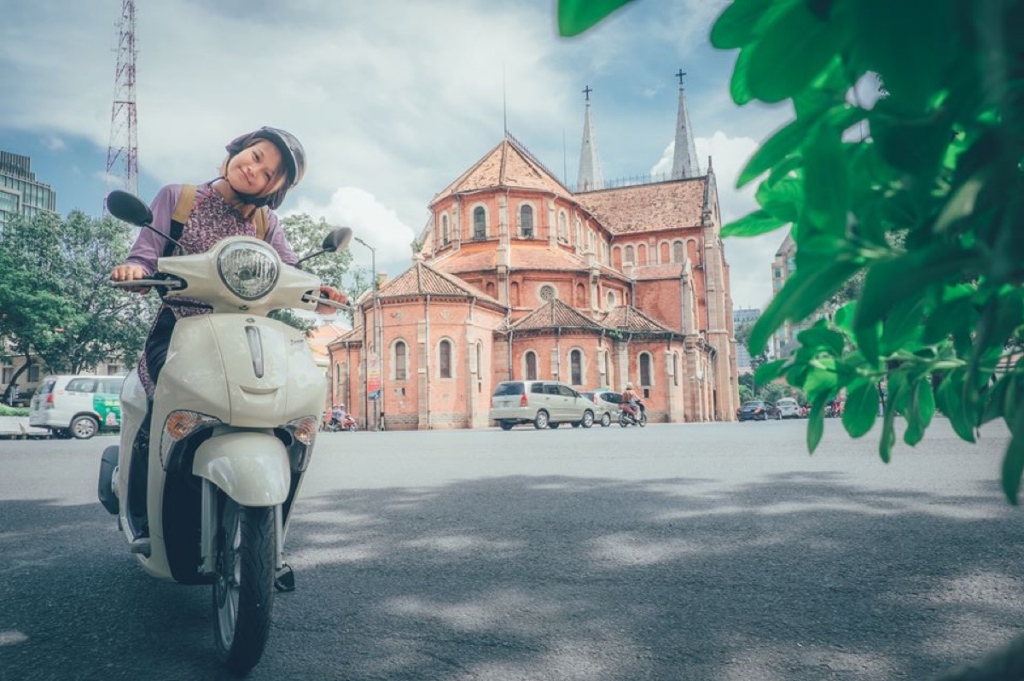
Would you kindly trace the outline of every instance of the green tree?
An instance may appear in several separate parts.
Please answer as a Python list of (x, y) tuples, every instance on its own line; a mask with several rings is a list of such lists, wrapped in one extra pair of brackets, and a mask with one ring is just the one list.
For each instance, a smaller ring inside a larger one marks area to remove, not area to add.
[(126, 226), (110, 218), (97, 220), (76, 211), (64, 219), (51, 215), (10, 221), (0, 235), (0, 294), (0, 333), (14, 353), (27, 359), (23, 369), (36, 360), (52, 371), (75, 373), (109, 360), (116, 360), (132, 365), (140, 354), (155, 308), (155, 300), (115, 290), (107, 285), (111, 269), (127, 255), (130, 234)]
[[(281, 223), (289, 242), (293, 249), (300, 258), (320, 250), (324, 239), (334, 228), (322, 218), (315, 220), (306, 213), (284, 217)], [(347, 250), (338, 253), (320, 255), (302, 263), (302, 269), (318, 276), (323, 283), (345, 292), (344, 281), (352, 260), (352, 254)], [(278, 310), (271, 315), (276, 319), (308, 333), (316, 327), (316, 322), (306, 316), (301, 316), (290, 310)], [(351, 318), (351, 312), (343, 312), (347, 317)]]
[[(937, 409), (946, 415), (960, 438), (973, 442), (979, 425), (1002, 418), (1012, 431), (1001, 474), (1005, 497), (1016, 504), (1024, 468), (1024, 219), (1024, 98), (1021, 87), (1024, 46), (1016, 28), (1024, 24), (1024, 4), (1016, 0), (903, 0), (736, 0), (717, 18), (710, 35), (714, 47), (739, 51), (731, 82), (732, 98), (740, 105), (755, 101), (791, 104), (796, 117), (761, 145), (739, 176), (740, 187), (762, 177), (756, 195), (761, 208), (724, 228), (723, 236), (754, 236), (791, 225), (798, 268), (751, 331), (749, 347), (760, 348), (786, 320), (798, 322), (823, 306), (860, 274), (865, 278), (859, 296), (799, 335), (800, 348), (789, 358), (768, 363), (758, 371), (759, 384), (781, 376), (805, 391), (812, 406), (806, 439), (812, 452), (822, 438), (824, 404), (843, 389), (848, 396), (842, 423), (851, 437), (865, 436), (878, 418), (880, 381), (888, 385), (878, 453), (887, 462), (899, 432), (909, 446), (919, 443)], [(884, 96), (871, 103), (850, 95), (872, 78), (884, 83)], [(624, 3), (599, 3), (605, 13)], [(584, 6), (580, 0), (561, 0), (560, 5)]]
[[(322, 218), (315, 220), (306, 213), (286, 217), (282, 219), (282, 226), (290, 244), (300, 258), (320, 250), (325, 236), (335, 227), (329, 224)], [(347, 249), (339, 253), (321, 255), (302, 263), (302, 269), (316, 275), (326, 284), (344, 291), (343, 281), (352, 261), (352, 255)]]

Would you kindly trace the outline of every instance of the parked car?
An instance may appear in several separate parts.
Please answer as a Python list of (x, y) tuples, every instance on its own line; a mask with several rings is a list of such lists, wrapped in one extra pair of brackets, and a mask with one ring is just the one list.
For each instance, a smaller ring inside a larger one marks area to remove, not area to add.
[(495, 422), (504, 430), (509, 430), (516, 424), (532, 423), (536, 429), (550, 428), (554, 429), (563, 423), (570, 423), (575, 427), (591, 428), (595, 418), (595, 407), (594, 403), (566, 384), (548, 380), (528, 380), (524, 381), (503, 381), (497, 385), (493, 394), (489, 419)]
[(620, 393), (607, 388), (599, 388), (591, 391), (583, 392), (582, 395), (593, 402), (595, 406), (595, 419), (603, 427), (608, 427), (612, 423), (618, 419), (622, 397)]
[(102, 430), (119, 430), (121, 421), (120, 390), (126, 376), (66, 375), (47, 376), (40, 384), (30, 403), (29, 424), (35, 427), (47, 428), (57, 437), (74, 437), (78, 439), (89, 439)]
[(775, 403), (775, 407), (778, 413), (778, 418), (785, 419), (802, 417), (802, 410), (795, 398), (781, 398)]
[(764, 421), (770, 418), (778, 418), (778, 412), (772, 404), (761, 400), (752, 400), (743, 404), (737, 412), (737, 417), (739, 421), (756, 420)]

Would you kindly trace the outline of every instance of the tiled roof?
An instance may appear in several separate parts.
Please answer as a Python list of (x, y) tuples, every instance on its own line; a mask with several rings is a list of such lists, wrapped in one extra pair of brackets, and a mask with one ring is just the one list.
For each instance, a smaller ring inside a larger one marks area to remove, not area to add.
[(470, 192), (495, 187), (509, 187), (538, 190), (555, 194), (567, 198), (571, 198), (570, 192), (521, 146), (510, 139), (506, 137), (478, 162), (447, 187), (435, 196), (431, 205), (453, 194)]
[(707, 176), (652, 184), (638, 185), (577, 194), (573, 197), (597, 218), (599, 222), (613, 234), (622, 234), (700, 226), (702, 216)]
[[(510, 267), (517, 270), (536, 270), (582, 272), (588, 272), (589, 268), (586, 258), (558, 247), (552, 250), (547, 241), (527, 242), (513, 241), (510, 251)], [(432, 264), (436, 269), (453, 274), (494, 271), (497, 265), (497, 251), (493, 242), (487, 242), (482, 249), (472, 245), (446, 255)], [(624, 280), (628, 279), (624, 274), (598, 262), (594, 264), (602, 275)]]
[(436, 270), (419, 259), (406, 271), (383, 284), (378, 291), (378, 297), (383, 298), (425, 295), (467, 297), (472, 297), (501, 306), (497, 300), (476, 288), (447, 273)]
[(669, 263), (671, 264), (640, 266), (636, 268), (636, 277), (637, 281), (650, 280), (677, 279), (681, 277), (684, 271), (685, 263)]
[(351, 343), (362, 344), (363, 326), (357, 326), (331, 341), (328, 345), (328, 347), (335, 346), (341, 344), (347, 344)]
[(536, 309), (513, 324), (511, 328), (516, 331), (555, 328), (579, 328), (600, 331), (605, 328), (599, 323), (558, 299), (554, 299)]
[(671, 333), (672, 331), (646, 315), (635, 307), (627, 305), (614, 308), (603, 320), (604, 325), (619, 330), (632, 333)]
[(345, 328), (329, 323), (325, 323), (312, 331), (306, 341), (315, 355), (326, 356), (327, 352), (327, 348), (330, 344), (349, 333), (350, 329)]

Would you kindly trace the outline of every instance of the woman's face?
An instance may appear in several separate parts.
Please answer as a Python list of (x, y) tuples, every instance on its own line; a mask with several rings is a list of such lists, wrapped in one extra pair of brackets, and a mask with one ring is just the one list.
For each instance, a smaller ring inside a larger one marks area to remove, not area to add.
[(225, 176), (234, 191), (243, 194), (257, 196), (266, 196), (280, 188), (285, 180), (285, 173), (282, 156), (277, 146), (267, 140), (260, 139), (231, 158), (227, 166)]

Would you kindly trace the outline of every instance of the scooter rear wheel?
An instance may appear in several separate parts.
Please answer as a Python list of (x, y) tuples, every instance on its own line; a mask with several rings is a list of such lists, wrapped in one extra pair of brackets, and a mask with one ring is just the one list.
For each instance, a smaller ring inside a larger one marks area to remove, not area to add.
[(242, 507), (220, 490), (218, 494), (219, 524), (216, 546), (216, 573), (212, 590), (215, 625), (215, 640), (219, 657), (231, 673), (241, 676), (249, 671), (261, 658), (269, 634), (271, 613), (274, 597), (275, 536), (274, 508)]

